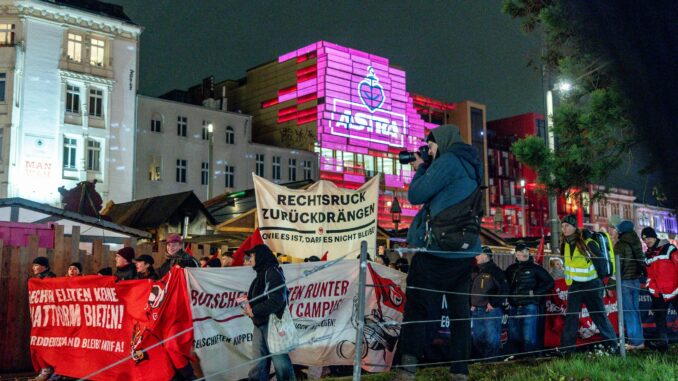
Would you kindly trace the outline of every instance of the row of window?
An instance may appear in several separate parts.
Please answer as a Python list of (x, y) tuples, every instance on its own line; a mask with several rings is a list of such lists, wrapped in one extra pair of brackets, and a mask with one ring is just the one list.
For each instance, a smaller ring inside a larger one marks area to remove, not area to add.
[[(92, 87), (88, 89), (89, 96), (88, 97), (88, 115), (96, 117), (103, 117), (103, 90), (98, 88)], [(80, 87), (75, 85), (66, 85), (66, 97), (65, 110), (67, 113), (80, 114), (80, 109), (81, 105), (80, 98)]]
[[(85, 164), (86, 171), (101, 172), (101, 142), (94, 139), (86, 139)], [(63, 142), (63, 168), (67, 170), (77, 170), (76, 160), (78, 147), (76, 138), (66, 137), (65, 135)]]
[[(177, 136), (183, 137), (187, 137), (188, 125), (188, 118), (184, 116), (177, 116)], [(158, 115), (154, 115), (151, 120), (151, 132), (162, 133), (163, 131), (163, 125), (161, 117)], [(231, 126), (227, 126), (225, 130), (225, 142), (231, 145), (235, 145), (235, 130)], [(201, 133), (202, 140), (210, 140), (210, 134), (209, 127), (210, 123), (206, 121), (202, 121), (202, 128)]]
[(83, 35), (77, 33), (69, 32), (67, 35), (67, 56), (70, 61), (78, 63), (88, 62), (90, 66), (104, 67), (105, 63), (105, 51), (106, 43), (104, 39), (96, 37)]
[[(336, 163), (337, 167), (341, 166), (342, 168), (360, 172), (361, 171), (370, 176), (379, 173), (394, 175), (400, 175), (403, 170), (403, 166), (395, 157), (380, 157), (341, 151), (325, 148), (316, 148), (316, 152), (320, 154), (325, 163)], [(410, 169), (408, 164), (407, 168)]]
[[(178, 183), (186, 183), (188, 167), (187, 160), (183, 159), (176, 159), (175, 181)], [(158, 157), (152, 157), (149, 169), (149, 181), (161, 181), (161, 159)], [(224, 167), (225, 181), (225, 187), (230, 188), (235, 188), (235, 167), (227, 165)], [(289, 181), (297, 181), (297, 159), (288, 159), (288, 177)], [(281, 170), (281, 156), (274, 156), (272, 163), (273, 180), (280, 180)], [(201, 185), (208, 185), (210, 175), (208, 162), (201, 162)], [(258, 176), (264, 177), (264, 154), (256, 154), (256, 160), (255, 171)], [(304, 180), (311, 179), (312, 173), (311, 161), (305, 160), (301, 162)]]

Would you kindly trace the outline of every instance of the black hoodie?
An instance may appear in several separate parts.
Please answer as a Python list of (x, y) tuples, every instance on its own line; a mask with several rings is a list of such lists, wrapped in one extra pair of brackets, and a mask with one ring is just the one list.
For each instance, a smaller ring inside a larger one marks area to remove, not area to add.
[[(268, 323), (270, 314), (275, 313), (281, 318), (287, 302), (287, 287), (275, 288), (286, 283), (284, 275), (275, 256), (267, 246), (262, 244), (256, 246), (253, 250), (255, 254), (255, 265), (253, 269), (257, 274), (250, 286), (248, 293), (248, 297), (254, 315), (253, 322), (257, 327)], [(274, 290), (265, 295), (255, 300), (252, 300), (259, 296), (265, 294), (267, 290)]]
[(505, 273), (510, 287), (510, 295), (515, 295), (508, 299), (512, 306), (519, 306), (540, 303), (540, 295), (544, 295), (549, 293), (553, 289), (554, 283), (553, 279), (544, 268), (534, 263), (533, 258), (529, 257), (527, 261), (522, 262), (518, 261), (508, 267)]

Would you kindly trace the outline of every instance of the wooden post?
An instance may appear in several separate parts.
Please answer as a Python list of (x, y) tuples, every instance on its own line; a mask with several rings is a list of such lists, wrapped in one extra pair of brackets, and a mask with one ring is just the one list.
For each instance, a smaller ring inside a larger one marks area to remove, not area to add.
[(92, 247), (92, 266), (94, 267), (92, 273), (96, 273), (98, 271), (102, 268), (108, 266), (106, 261), (104, 255), (109, 253), (103, 253), (103, 244), (101, 240), (98, 239), (93, 242)]

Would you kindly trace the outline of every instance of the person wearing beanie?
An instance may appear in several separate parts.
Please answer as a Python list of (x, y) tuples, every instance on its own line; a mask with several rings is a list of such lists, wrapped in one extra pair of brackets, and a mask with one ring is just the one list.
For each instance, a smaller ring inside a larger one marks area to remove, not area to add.
[(82, 273), (82, 264), (78, 262), (74, 262), (69, 265), (69, 266), (67, 270), (67, 277), (72, 277), (84, 275)]
[(172, 233), (167, 236), (166, 243), (166, 252), (165, 256), (166, 260), (163, 264), (157, 271), (159, 279), (163, 277), (176, 265), (180, 266), (181, 268), (192, 267), (200, 267), (200, 265), (196, 259), (183, 250), (183, 238), (178, 234)]
[[(431, 160), (429, 165), (416, 153), (412, 167), (415, 172), (408, 190), (408, 201), (413, 205), (422, 205), (408, 229), (407, 242), (409, 246), (429, 250), (416, 253), (411, 261), (407, 279), (407, 285), (450, 292), (446, 295), (450, 320), (450, 330), (455, 333), (455, 339), (450, 341), (451, 365), (449, 369), (450, 377), (461, 380), (468, 379), (468, 362), (471, 337), (469, 295), (474, 258), (481, 250), (480, 238), (469, 232), (464, 237), (471, 237), (455, 250), (445, 250), (450, 246), (442, 243), (440, 234), (427, 231), (427, 221), (438, 221), (462, 202), (475, 195), (483, 181), (483, 164), (476, 148), (465, 142), (457, 125), (445, 124), (431, 130), (427, 139)], [(401, 380), (415, 380), (417, 365), (426, 344), (426, 324), (406, 324), (410, 321), (428, 320), (427, 312), (440, 307), (440, 295), (413, 288), (408, 287), (399, 346), (402, 350), (401, 363), (397, 377)], [(458, 227), (457, 231), (449, 231), (453, 234), (461, 232), (462, 227)]]
[(592, 258), (600, 258), (602, 254), (598, 243), (592, 238), (585, 238), (582, 230), (578, 229), (576, 216), (569, 215), (563, 218), (561, 226), (563, 237), (561, 244), (560, 251), (564, 258), (564, 268), (565, 280), (568, 287), (568, 302), (564, 326), (561, 336), (562, 353), (574, 352), (575, 345), (578, 337), (579, 317), (582, 305), (585, 304), (594, 323), (599, 330), (604, 341), (603, 345), (607, 346), (613, 353), (619, 349), (616, 344), (617, 336), (607, 316), (603, 299), (603, 292), (604, 284), (599, 278)]
[(603, 231), (607, 232), (613, 245), (615, 245), (618, 240), (618, 236), (619, 234), (617, 230), (617, 226), (624, 220), (619, 216), (617, 215), (613, 215), (608, 218), (608, 224), (607, 228), (604, 228)]
[(508, 300), (511, 307), (509, 322), (509, 339), (513, 348), (519, 352), (529, 352), (537, 349), (538, 344), (538, 316), (540, 312), (540, 306), (544, 295), (550, 293), (553, 288), (554, 283), (553, 279), (543, 267), (535, 263), (527, 246), (523, 243), (518, 243), (515, 248), (515, 256), (516, 262), (510, 265), (505, 272), (510, 291)]
[(154, 281), (158, 279), (157, 273), (153, 267), (154, 263), (154, 259), (148, 255), (140, 255), (138, 258), (134, 259), (134, 263), (136, 271), (136, 279), (150, 279)]
[(669, 308), (672, 304), (674, 309), (678, 310), (678, 251), (674, 245), (663, 239), (659, 240), (656, 231), (650, 227), (645, 227), (640, 234), (648, 248), (645, 255), (645, 261), (647, 268), (646, 288), (650, 293), (652, 301), (652, 309), (655, 319), (657, 340), (647, 342), (651, 348), (664, 352), (668, 349), (667, 325), (666, 318)]
[(267, 336), (270, 314), (276, 314), (280, 319), (287, 308), (286, 288), (282, 287), (285, 283), (285, 277), (276, 257), (265, 244), (259, 244), (245, 253), (250, 254), (256, 275), (249, 288), (247, 296), (248, 302), (243, 304), (243, 313), (252, 319), (254, 326), (252, 340), (252, 352), (255, 358), (259, 358), (254, 364), (249, 373), (249, 380), (268, 380), (272, 361), (276, 375), (276, 379), (280, 381), (296, 380), (292, 363), (287, 352), (283, 352), (269, 355)]
[(640, 280), (644, 272), (644, 255), (641, 241), (634, 229), (634, 222), (627, 220), (621, 220), (614, 226), (618, 234), (618, 239), (614, 246), (615, 255), (620, 257), (620, 268), (617, 275), (617, 280), (621, 279), (622, 285), (622, 298), (624, 310), (624, 325), (626, 329), (626, 335), (628, 343), (626, 346), (628, 350), (635, 350), (644, 348), (644, 337), (640, 312), (639, 305), (640, 298), (639, 293), (641, 285)]
[(34, 276), (40, 279), (57, 277), (50, 269), (49, 261), (47, 257), (40, 256), (34, 259), (32, 263), (32, 269)]
[(473, 275), (471, 291), (472, 343), (474, 348), (482, 358), (493, 357), (499, 355), (501, 344), (501, 323), (504, 312), (502, 307), (509, 289), (504, 272), (492, 261), (492, 250), (485, 246), (479, 254), (475, 257), (478, 269), (477, 275)]
[(119, 281), (126, 280), (132, 280), (136, 278), (136, 268), (133, 262), (135, 256), (135, 252), (133, 248), (129, 247), (124, 247), (116, 253), (115, 261), (116, 263), (116, 269), (114, 275), (117, 277)]

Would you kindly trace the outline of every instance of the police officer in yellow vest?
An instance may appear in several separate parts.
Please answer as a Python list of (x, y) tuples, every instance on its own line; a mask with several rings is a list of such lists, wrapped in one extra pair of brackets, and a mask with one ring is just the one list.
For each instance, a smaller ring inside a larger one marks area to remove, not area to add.
[(598, 275), (592, 259), (601, 256), (600, 245), (590, 238), (585, 239), (581, 230), (577, 228), (578, 224), (577, 217), (573, 215), (564, 216), (561, 224), (563, 236), (560, 250), (564, 257), (564, 271), (566, 282), (568, 286), (568, 300), (567, 313), (565, 317), (565, 323), (561, 338), (562, 352), (573, 352), (578, 335), (579, 321), (579, 314), (582, 304), (585, 304), (591, 317), (601, 334), (604, 345), (613, 351), (617, 351), (617, 337), (613, 328), (606, 315), (605, 308), (603, 301), (604, 285)]

